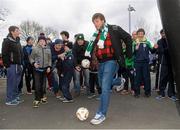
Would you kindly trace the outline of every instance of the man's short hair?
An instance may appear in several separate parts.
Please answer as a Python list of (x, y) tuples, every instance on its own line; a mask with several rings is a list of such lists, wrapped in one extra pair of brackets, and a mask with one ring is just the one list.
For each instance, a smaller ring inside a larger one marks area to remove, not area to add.
[(68, 39), (69, 37), (69, 33), (67, 31), (63, 31), (59, 34), (62, 35), (64, 34)]
[(143, 32), (145, 36), (145, 30), (143, 28), (139, 28), (137, 31), (137, 35), (139, 32)]
[(100, 20), (104, 20), (105, 23), (106, 21), (105, 16), (101, 13), (95, 13), (92, 18), (92, 23), (95, 19), (99, 18)]
[(34, 40), (34, 38), (30, 36), (28, 38), (27, 36), (26, 42), (29, 42), (30, 40)]
[(9, 33), (13, 32), (17, 29), (20, 29), (16, 26), (11, 26), (8, 28), (9, 32)]

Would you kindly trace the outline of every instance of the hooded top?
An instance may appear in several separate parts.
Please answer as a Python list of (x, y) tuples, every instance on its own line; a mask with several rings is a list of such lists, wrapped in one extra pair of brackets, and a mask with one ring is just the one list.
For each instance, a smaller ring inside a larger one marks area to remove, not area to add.
[(15, 40), (9, 33), (7, 37), (7, 38), (4, 39), (2, 45), (2, 54), (3, 62), (5, 67), (9, 67), (12, 64), (16, 64), (20, 65), (22, 64), (23, 54), (22, 48), (20, 43), (20, 39), (18, 36)]

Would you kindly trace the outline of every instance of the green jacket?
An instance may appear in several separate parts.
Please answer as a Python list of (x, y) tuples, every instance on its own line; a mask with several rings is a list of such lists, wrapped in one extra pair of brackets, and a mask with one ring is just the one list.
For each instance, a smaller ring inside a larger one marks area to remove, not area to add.
[[(134, 56), (131, 57), (133, 58), (128, 58), (125, 56), (125, 67), (130, 69), (134, 68)], [(125, 54), (126, 50), (127, 49), (123, 48), (123, 53)], [(132, 50), (134, 50), (133, 47), (134, 49), (134, 45), (132, 45)], [(133, 41), (133, 43), (134, 43), (134, 42)]]

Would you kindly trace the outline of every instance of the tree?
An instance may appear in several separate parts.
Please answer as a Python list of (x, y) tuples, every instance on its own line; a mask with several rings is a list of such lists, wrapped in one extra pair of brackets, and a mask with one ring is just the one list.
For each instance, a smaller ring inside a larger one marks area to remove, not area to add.
[(59, 35), (57, 30), (56, 30), (52, 27), (45, 27), (43, 33), (44, 31), (45, 35), (51, 39), (57, 38), (58, 36)]
[(138, 19), (135, 25), (135, 29), (138, 30), (139, 28), (143, 28), (145, 30), (146, 36), (146, 37), (154, 43), (156, 43), (159, 38), (159, 33), (158, 26), (157, 25), (151, 26), (153, 25), (150, 26), (144, 18), (139, 18), (141, 19)]
[(28, 21), (23, 21), (20, 25), (21, 35), (21, 39), (24, 43), (25, 42), (27, 37), (30, 36), (32, 36), (35, 40), (36, 42), (38, 38), (38, 37), (41, 32), (43, 32), (43, 26), (42, 26), (38, 23), (34, 21), (32, 21), (26, 20)]
[(5, 17), (8, 15), (9, 11), (9, 10), (5, 8), (1, 8), (3, 9), (0, 9), (0, 19), (1, 21), (5, 21)]
[(2, 29), (6, 27), (5, 22), (4, 24), (5, 19), (9, 13), (9, 10), (5, 8), (1, 8), (3, 9), (0, 9), (0, 29)]
[(144, 18), (139, 18), (136, 22), (135, 26), (135, 30), (139, 30), (137, 29), (142, 28), (145, 30), (147, 38), (148, 36), (149, 38), (150, 30), (150, 26), (146, 21)]
[(25, 43), (27, 37), (30, 36), (34, 38), (35, 42), (37, 42), (39, 34), (43, 32), (46, 36), (46, 37), (53, 38), (58, 36), (58, 34), (56, 30), (55, 30), (51, 27), (44, 27), (37, 22), (33, 21), (32, 21), (26, 20), (28, 21), (23, 21), (20, 25), (20, 29), (22, 33), (21, 36), (22, 43), (23, 42)]

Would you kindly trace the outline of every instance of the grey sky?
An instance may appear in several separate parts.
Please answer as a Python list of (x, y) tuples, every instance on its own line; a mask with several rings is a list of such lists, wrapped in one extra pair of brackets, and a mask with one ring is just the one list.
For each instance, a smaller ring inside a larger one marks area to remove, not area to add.
[(130, 4), (137, 10), (132, 13), (132, 29), (133, 31), (134, 25), (139, 18), (144, 18), (151, 27), (152, 32), (156, 28), (157, 30), (161, 29), (161, 24), (158, 10), (156, 0), (0, 0), (0, 8), (4, 7), (9, 9), (11, 13), (6, 18), (5, 22), (0, 21), (0, 24), (6, 26), (1, 30), (0, 39), (0, 43), (3, 37), (5, 37), (7, 33), (7, 29), (9, 25), (19, 25), (22, 21), (27, 19), (36, 21), (43, 25), (47, 26), (51, 26), (59, 31), (65, 30), (69, 31), (71, 35), (72, 40), (75, 33), (84, 33), (87, 40), (91, 36), (95, 29), (91, 21), (92, 15), (96, 12), (100, 12), (104, 13), (109, 24), (115, 24), (119, 25), (127, 31), (128, 31), (128, 13), (127, 9), (129, 4)]

